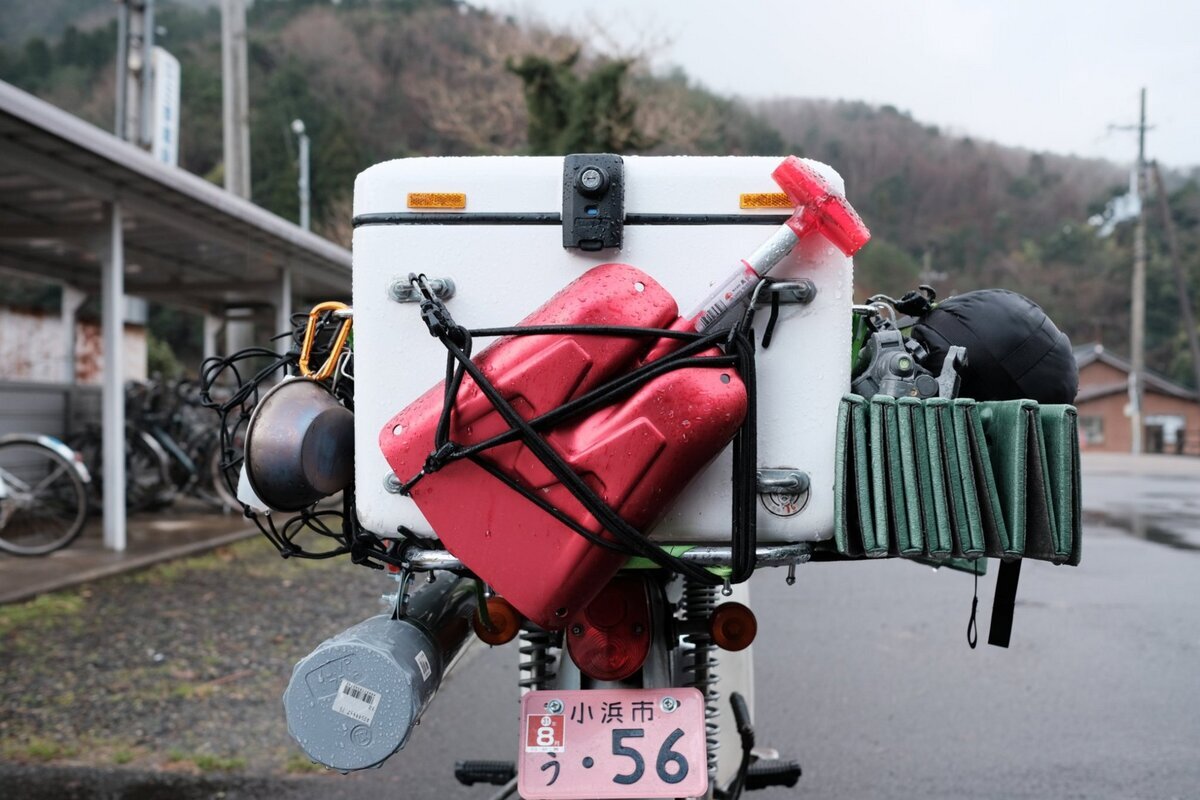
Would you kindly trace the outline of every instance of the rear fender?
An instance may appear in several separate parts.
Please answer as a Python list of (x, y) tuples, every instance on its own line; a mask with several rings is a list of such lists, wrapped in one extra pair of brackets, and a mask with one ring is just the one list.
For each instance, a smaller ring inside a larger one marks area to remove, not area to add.
[[(68, 461), (73, 467), (79, 477), (85, 484), (91, 482), (90, 474), (78, 453), (60, 440), (52, 436), (37, 434), (8, 434), (0, 437), (0, 443), (20, 441), (38, 444), (52, 449)], [(0, 487), (0, 496), (3, 496), (3, 487)]]

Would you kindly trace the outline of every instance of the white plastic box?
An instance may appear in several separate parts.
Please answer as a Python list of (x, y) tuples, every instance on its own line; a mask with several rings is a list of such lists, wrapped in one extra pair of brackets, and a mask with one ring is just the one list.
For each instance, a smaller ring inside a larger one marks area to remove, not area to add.
[[(590, 252), (564, 248), (560, 215), (563, 202), (563, 159), (559, 157), (406, 158), (377, 164), (359, 175), (355, 187), (353, 257), (357, 503), (360, 520), (369, 529), (384, 536), (403, 526), (423, 535), (434, 535), (414, 502), (384, 488), (389, 469), (377, 443), (384, 423), (444, 377), (445, 351), (424, 326), (416, 304), (395, 302), (390, 293), (391, 284), (413, 272), (453, 280), (457, 291), (447, 305), (457, 322), (469, 328), (513, 325), (595, 264), (623, 261), (647, 272), (673, 293), (683, 314), (700, 302), (712, 287), (773, 233), (786, 209), (740, 209), (741, 194), (779, 192), (770, 175), (780, 159), (753, 157), (625, 157), (625, 216), (668, 214), (685, 216), (688, 224), (625, 224), (622, 248)], [(808, 305), (783, 304), (770, 349), (758, 349), (758, 455), (760, 468), (799, 468), (811, 477), (811, 490), (801, 510), (760, 501), (757, 534), (762, 542), (814, 541), (832, 536), (835, 432), (839, 399), (849, 387), (852, 261), (820, 236), (808, 236), (770, 275), (777, 279), (811, 279), (818, 293)], [(686, 490), (652, 535), (658, 541), (721, 543), (729, 540), (731, 454), (727, 448)], [(409, 193), (465, 193), (465, 208), (442, 211), (409, 209)], [(827, 165), (810, 162), (837, 191), (845, 191), (841, 177)], [(764, 307), (755, 321), (760, 338), (768, 314)]]

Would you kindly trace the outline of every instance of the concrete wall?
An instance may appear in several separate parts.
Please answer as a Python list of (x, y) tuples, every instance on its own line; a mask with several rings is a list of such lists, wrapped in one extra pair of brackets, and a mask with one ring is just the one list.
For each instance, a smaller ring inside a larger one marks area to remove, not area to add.
[[(67, 347), (60, 315), (22, 311), (0, 307), (0, 381), (67, 383), (65, 364)], [(100, 385), (103, 375), (100, 325), (89, 322), (78, 322), (76, 326), (74, 381), (86, 385)], [(143, 326), (126, 323), (124, 334), (125, 380), (144, 380), (147, 376), (147, 349), (146, 332)]]

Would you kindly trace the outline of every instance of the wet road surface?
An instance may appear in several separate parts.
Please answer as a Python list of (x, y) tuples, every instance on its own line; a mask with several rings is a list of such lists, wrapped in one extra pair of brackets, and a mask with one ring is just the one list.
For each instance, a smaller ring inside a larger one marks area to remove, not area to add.
[[(1182, 798), (1200, 795), (1200, 464), (1134, 468), (1114, 460), (1086, 464), (1084, 563), (1076, 569), (1029, 561), (1023, 568), (1011, 646), (1007, 651), (985, 645), (995, 570), (979, 582), (980, 647), (971, 651), (965, 639), (973, 587), (971, 576), (897, 561), (805, 565), (790, 588), (779, 570), (756, 576), (752, 591), (761, 629), (756, 647), (758, 741), (802, 762), (805, 772), (798, 789), (757, 792), (749, 797), (898, 798)], [(120, 787), (131, 778), (117, 771), (92, 785), (109, 789), (69, 796), (372, 798), (491, 797), (491, 787), (460, 788), (452, 778), (453, 761), (464, 758), (512, 759), (516, 743), (516, 652), (510, 647), (475, 653), (448, 681), (406, 749), (373, 772), (267, 782), (245, 777), (157, 794), (145, 783), (129, 793)], [(41, 782), (31, 772), (20, 781), (28, 789)]]

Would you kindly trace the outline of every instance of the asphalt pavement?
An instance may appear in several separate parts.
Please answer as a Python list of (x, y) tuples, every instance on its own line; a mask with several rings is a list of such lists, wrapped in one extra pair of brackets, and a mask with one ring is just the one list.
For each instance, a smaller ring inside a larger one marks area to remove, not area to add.
[[(1200, 791), (1200, 462), (1115, 459), (1085, 460), (1083, 563), (1078, 569), (1028, 561), (1023, 567), (1011, 645), (1005, 650), (985, 645), (995, 572), (979, 580), (980, 645), (972, 651), (965, 640), (973, 590), (972, 576), (896, 561), (804, 565), (790, 588), (782, 571), (768, 570), (753, 579), (752, 596), (761, 626), (756, 646), (757, 740), (802, 763), (805, 773), (797, 789), (754, 793), (759, 798), (1194, 798)], [(151, 794), (152, 778), (122, 771), (0, 770), (0, 782), (19, 778), (30, 796), (57, 796), (34, 790), (48, 782), (97, 787), (73, 796), (187, 796), (333, 798), (489, 798), (493, 789), (460, 787), (452, 777), (453, 761), (464, 758), (512, 759), (516, 745), (517, 700), (515, 647), (476, 650), (449, 678), (407, 748), (378, 769), (346, 776), (320, 775), (267, 782), (246, 774)], [(312, 646), (329, 633), (311, 619)]]
[[(796, 789), (755, 792), (757, 798), (1200, 798), (1200, 462), (1117, 458), (1086, 461), (1084, 557), (1079, 569), (1029, 561), (1023, 566), (1010, 648), (1002, 649), (985, 644), (995, 572), (979, 580), (979, 646), (970, 650), (965, 634), (974, 590), (972, 576), (896, 561), (804, 565), (790, 588), (779, 570), (760, 572), (751, 589), (761, 628), (756, 648), (757, 740), (801, 762), (805, 773)], [(459, 788), (450, 775), (454, 758), (513, 758), (516, 724), (515, 653), (508, 649), (480, 653), (453, 676), (409, 746), (377, 771), (328, 780), (307, 796), (336, 798), (419, 797), (490, 797), (488, 788)]]

